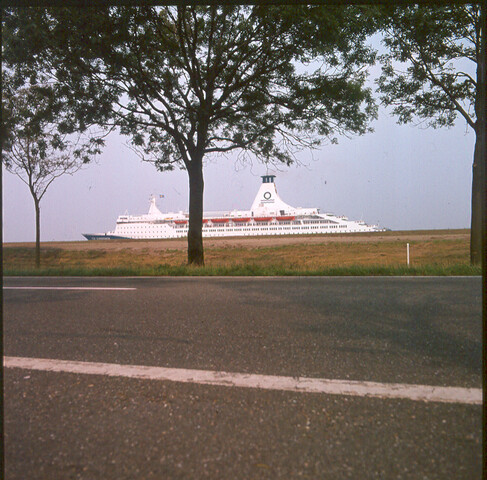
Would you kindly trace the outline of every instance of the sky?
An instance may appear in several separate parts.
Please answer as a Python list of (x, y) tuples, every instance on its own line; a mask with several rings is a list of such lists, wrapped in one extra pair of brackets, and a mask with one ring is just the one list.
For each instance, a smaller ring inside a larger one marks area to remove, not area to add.
[[(366, 135), (339, 139), (339, 145), (326, 145), (312, 152), (304, 151), (298, 156), (299, 164), (290, 167), (268, 168), (256, 160), (242, 165), (236, 156), (208, 158), (204, 170), (205, 187), (203, 208), (207, 211), (220, 210), (249, 209), (261, 182), (260, 175), (275, 174), (278, 193), (285, 202), (297, 207), (319, 207), (323, 213), (329, 212), (396, 230), (469, 228), (470, 222), (470, 203), (473, 153), (475, 138), (474, 132), (466, 129), (464, 122), (458, 120), (455, 127), (448, 129), (421, 128), (411, 125), (398, 125), (387, 110), (380, 109), (379, 119), (372, 124), (375, 131)], [(51, 185), (41, 203), (41, 241), (83, 240), (82, 233), (97, 233), (114, 230), (117, 215), (148, 213), (150, 194), (155, 194), (160, 211), (187, 211), (189, 193), (187, 171), (158, 172), (152, 164), (142, 162), (136, 154), (126, 146), (126, 137), (111, 135), (103, 152), (95, 161), (73, 175), (60, 177)], [(35, 218), (33, 201), (26, 185), (13, 175), (3, 169), (3, 242), (35, 241)]]

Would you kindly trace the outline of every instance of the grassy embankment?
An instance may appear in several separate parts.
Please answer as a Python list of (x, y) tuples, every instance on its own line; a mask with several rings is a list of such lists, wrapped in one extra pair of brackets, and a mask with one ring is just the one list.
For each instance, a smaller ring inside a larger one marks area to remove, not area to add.
[[(436, 232), (394, 232), (377, 239), (369, 235), (363, 235), (344, 241), (323, 236), (323, 243), (315, 238), (313, 243), (307, 243), (306, 238), (297, 239), (293, 244), (273, 246), (268, 238), (251, 246), (233, 245), (228, 243), (219, 245), (218, 240), (205, 248), (205, 267), (190, 267), (186, 265), (186, 252), (184, 248), (164, 248), (164, 241), (154, 241), (142, 244), (135, 241), (126, 241), (115, 243), (95, 242), (88, 244), (65, 243), (61, 248), (54, 243), (43, 245), (40, 270), (34, 268), (34, 246), (3, 245), (3, 275), (90, 275), (113, 276), (166, 275), (273, 275), (280, 276), (303, 275), (481, 275), (481, 268), (469, 265), (469, 244), (468, 231), (459, 231), (458, 238)], [(406, 242), (410, 243), (410, 267), (406, 265)]]

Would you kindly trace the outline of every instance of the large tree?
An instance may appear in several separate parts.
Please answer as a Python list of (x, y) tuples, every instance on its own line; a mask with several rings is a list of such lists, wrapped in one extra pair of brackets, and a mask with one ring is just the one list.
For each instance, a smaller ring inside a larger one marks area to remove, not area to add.
[[(203, 264), (202, 222), (203, 206), (203, 161), (208, 155), (239, 150), (254, 155), (264, 162), (292, 163), (297, 149), (316, 147), (326, 140), (334, 142), (339, 134), (367, 132), (367, 122), (377, 114), (370, 90), (365, 87), (366, 65), (373, 61), (375, 55), (363, 45), (368, 31), (360, 21), (356, 7), (306, 6), (280, 8), (256, 6), (212, 6), (148, 7), (115, 7), (92, 10), (59, 9), (10, 11), (6, 20), (9, 49), (16, 54), (7, 60), (24, 66), (19, 70), (24, 77), (37, 68), (49, 69), (64, 86), (64, 95), (81, 123), (96, 117), (99, 124), (118, 124), (122, 133), (130, 136), (132, 145), (153, 161), (159, 170), (169, 170), (177, 166), (187, 170), (189, 178), (189, 208), (188, 263)], [(41, 40), (36, 43), (30, 40), (34, 36)]]
[(3, 71), (2, 87), (2, 161), (8, 171), (20, 178), (28, 187), (34, 202), (35, 212), (35, 266), (40, 267), (40, 203), (48, 188), (56, 178), (66, 174), (72, 174), (81, 168), (83, 164), (89, 162), (94, 154), (99, 151), (100, 140), (79, 133), (69, 134), (69, 121), (62, 125), (62, 108), (50, 85), (39, 84), (15, 88), (8, 72)]
[(485, 103), (480, 102), (486, 88), (485, 79), (480, 77), (482, 59), (485, 54), (485, 12), (482, 26), (481, 15), (481, 3), (476, 4), (424, 6), (414, 5), (391, 8), (386, 11), (383, 42), (387, 48), (387, 53), (381, 57), (385, 64), (378, 84), (383, 103), (392, 107), (400, 123), (418, 122), (435, 128), (452, 126), (459, 115), (475, 133), (476, 139), (473, 164), (471, 234), (471, 263), (480, 263), (482, 259), (482, 232), (485, 221), (485, 159), (481, 153), (480, 135), (485, 132)]

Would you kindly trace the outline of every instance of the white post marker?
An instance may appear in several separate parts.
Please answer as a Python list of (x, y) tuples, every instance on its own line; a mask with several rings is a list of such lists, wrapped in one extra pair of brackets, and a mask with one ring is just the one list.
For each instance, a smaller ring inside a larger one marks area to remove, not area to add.
[(407, 243), (407, 264), (409, 268), (410, 262), (410, 251), (409, 247), (410, 247), (409, 243)]

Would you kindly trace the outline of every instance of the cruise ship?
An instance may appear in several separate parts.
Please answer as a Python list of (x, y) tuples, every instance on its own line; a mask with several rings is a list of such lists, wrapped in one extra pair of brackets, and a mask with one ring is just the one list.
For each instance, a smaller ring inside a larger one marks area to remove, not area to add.
[[(321, 214), (318, 208), (309, 208), (293, 207), (287, 204), (279, 197), (274, 179), (276, 175), (264, 175), (262, 179), (262, 183), (250, 209), (221, 212), (208, 212), (203, 214), (202, 237), (229, 237), (269, 235), (322, 234), (368, 232), (384, 231), (376, 225), (368, 225), (361, 221), (354, 221), (342, 216), (336, 216), (330, 213)], [(140, 215), (120, 215), (117, 220), (115, 229), (106, 233), (90, 234), (82, 234), (88, 240), (113, 239), (165, 239), (186, 237), (188, 230), (189, 214), (184, 212), (174, 213), (163, 213), (157, 208), (155, 196), (151, 196), (148, 214)]]

